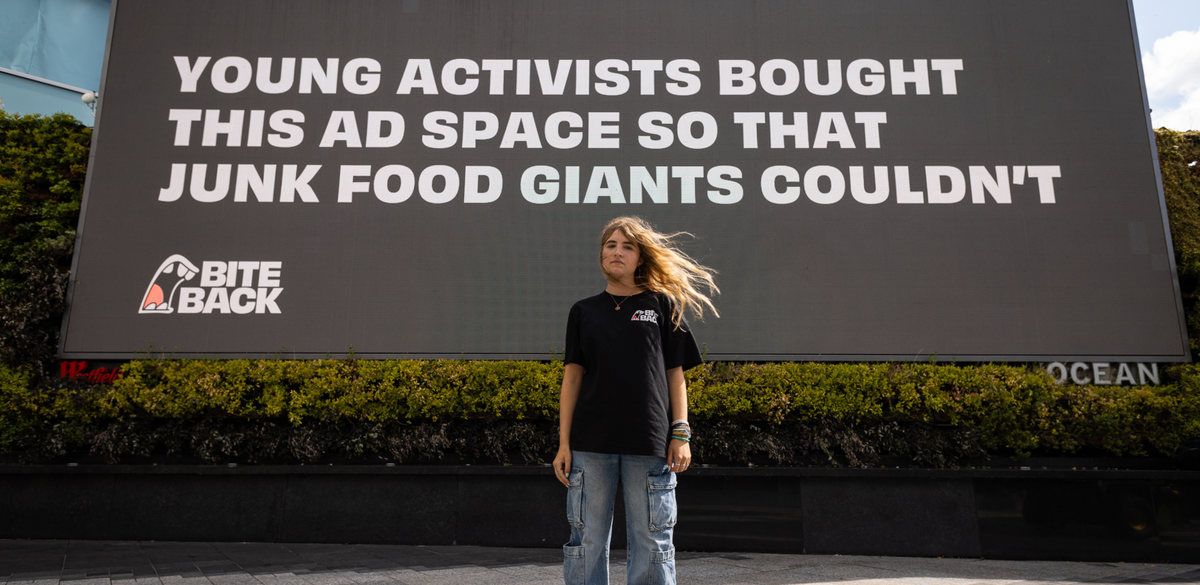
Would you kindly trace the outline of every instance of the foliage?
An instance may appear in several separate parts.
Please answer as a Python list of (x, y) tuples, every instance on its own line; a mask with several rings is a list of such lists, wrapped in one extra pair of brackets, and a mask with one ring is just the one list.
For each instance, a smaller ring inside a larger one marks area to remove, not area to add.
[(693, 442), (693, 457), (700, 462), (718, 461), (744, 464), (825, 467), (909, 466), (926, 467), (943, 467), (964, 465), (987, 455), (978, 434), (972, 430), (954, 427), (938, 427), (917, 423), (885, 422), (877, 421), (849, 424), (833, 418), (813, 421), (786, 421), (781, 423), (721, 420), (712, 421)]
[(134, 416), (172, 418), (213, 415), (281, 418), (297, 425), (306, 420), (360, 419), (375, 422), (487, 417), (516, 419), (557, 417), (558, 395), (562, 373), (562, 363), (480, 361), (348, 360), (293, 361), (257, 360), (225, 360), (134, 361), (125, 366), (125, 375), (110, 387), (92, 388), (96, 418), (121, 418)]
[(1200, 162), (1200, 132), (1177, 132), (1163, 128), (1156, 131), (1158, 154), (1178, 275), (1183, 296), (1191, 347), (1193, 351), (1200, 351)]
[(509, 421), (481, 420), (434, 423), (376, 423), (364, 421), (316, 421), (297, 427), (283, 421), (232, 417), (201, 417), (197, 418), (108, 420), (82, 424), (62, 421), (31, 426), (12, 440), (8, 449), (19, 454), (19, 461), (30, 462), (60, 459), (68, 455), (112, 463), (124, 461), (163, 461), (181, 463), (299, 463), (386, 460), (398, 463), (513, 463), (534, 464), (551, 460), (557, 448), (557, 426), (547, 421)]
[[(125, 376), (109, 385), (38, 386), (28, 369), (0, 367), (0, 451), (53, 455), (84, 446), (113, 460), (130, 455), (181, 453), (207, 460), (223, 458), (304, 460), (326, 455), (385, 454), (403, 460), (410, 456), (395, 450), (407, 440), (425, 458), (448, 453), (504, 462), (511, 451), (528, 463), (556, 441), (557, 399), (562, 373), (562, 362), (416, 361), (347, 360), (143, 360), (124, 366)], [(1172, 455), (1186, 439), (1200, 434), (1200, 366), (1179, 366), (1168, 383), (1158, 387), (1060, 386), (1040, 369), (998, 365), (774, 363), (764, 364), (714, 363), (688, 371), (690, 411), (698, 431), (697, 454), (724, 460), (823, 465), (868, 465), (891, 459), (915, 465), (947, 465), (985, 452), (1016, 455), (1094, 453), (1122, 456)], [(482, 434), (459, 442), (439, 436), (466, 428)], [(479, 452), (462, 455), (468, 444)]]
[(66, 114), (50, 116), (15, 116), (0, 111), (0, 359), (10, 364), (30, 366), (40, 374), (46, 374), (58, 346), (58, 333), (65, 305), (64, 299), (79, 212), (91, 134), (91, 130)]

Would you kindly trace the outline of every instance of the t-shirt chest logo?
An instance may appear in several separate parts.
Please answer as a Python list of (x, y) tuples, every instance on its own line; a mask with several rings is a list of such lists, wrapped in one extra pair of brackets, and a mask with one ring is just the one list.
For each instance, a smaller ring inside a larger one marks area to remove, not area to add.
[(653, 310), (647, 309), (645, 310), (638, 310), (634, 312), (631, 321), (635, 321), (650, 322), (658, 324), (658, 314)]

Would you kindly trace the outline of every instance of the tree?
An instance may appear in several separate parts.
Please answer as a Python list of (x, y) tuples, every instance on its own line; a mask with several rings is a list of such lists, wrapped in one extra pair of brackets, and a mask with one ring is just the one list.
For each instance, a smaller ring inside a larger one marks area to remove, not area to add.
[(32, 367), (37, 374), (48, 375), (55, 357), (62, 317), (65, 307), (65, 293), (79, 215), (92, 130), (67, 114), (15, 116), (0, 111), (0, 358), (9, 365)]

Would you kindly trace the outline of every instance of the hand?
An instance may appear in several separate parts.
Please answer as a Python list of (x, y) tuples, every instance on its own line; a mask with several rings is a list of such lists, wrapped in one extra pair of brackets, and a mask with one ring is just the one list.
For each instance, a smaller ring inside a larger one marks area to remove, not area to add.
[(571, 467), (572, 455), (569, 447), (560, 445), (560, 447), (552, 465), (556, 476), (563, 485), (569, 487), (569, 480), (567, 476)]
[(668, 448), (667, 460), (671, 471), (676, 472), (682, 472), (687, 470), (690, 465), (691, 459), (690, 447), (689, 443), (671, 438)]

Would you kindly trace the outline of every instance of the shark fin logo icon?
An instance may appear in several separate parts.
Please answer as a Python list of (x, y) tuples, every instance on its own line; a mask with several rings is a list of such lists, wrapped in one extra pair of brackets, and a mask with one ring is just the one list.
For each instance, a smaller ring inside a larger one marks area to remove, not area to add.
[(155, 273), (143, 297), (139, 310), (139, 314), (170, 314), (174, 312), (173, 303), (178, 288), (182, 283), (195, 277), (199, 273), (200, 269), (181, 255), (176, 254), (171, 256), (164, 261)]

